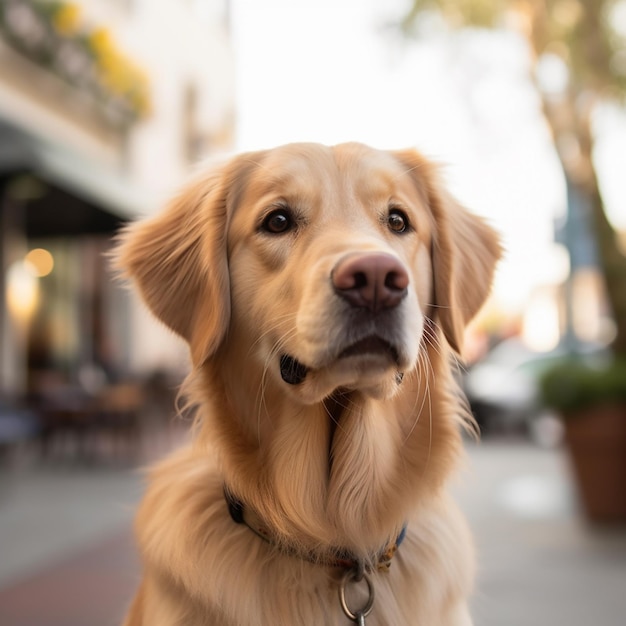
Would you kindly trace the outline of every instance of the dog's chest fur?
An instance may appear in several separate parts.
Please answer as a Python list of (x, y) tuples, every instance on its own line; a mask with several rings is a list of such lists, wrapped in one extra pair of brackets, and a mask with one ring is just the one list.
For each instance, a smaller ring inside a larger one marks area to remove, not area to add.
[[(185, 449), (155, 469), (152, 482), (138, 516), (139, 539), (145, 561), (151, 567), (138, 598), (159, 597), (159, 603), (144, 602), (144, 623), (154, 626), (174, 624), (236, 626), (250, 625), (267, 626), (302, 624), (329, 626), (353, 623), (344, 614), (340, 606), (338, 591), (342, 571), (338, 568), (316, 565), (296, 557), (281, 554), (246, 527), (233, 523), (224, 499), (223, 486), (213, 464), (190, 449)], [(407, 535), (394, 558), (389, 571), (372, 574), (376, 597), (373, 610), (366, 620), (367, 626), (438, 625), (458, 626), (470, 623), (464, 604), (451, 602), (451, 598), (464, 598), (469, 591), (472, 578), (469, 535), (461, 518), (447, 499), (442, 497), (408, 522)], [(347, 588), (348, 603), (356, 608), (364, 603), (365, 584)], [(217, 614), (214, 607), (222, 607)]]

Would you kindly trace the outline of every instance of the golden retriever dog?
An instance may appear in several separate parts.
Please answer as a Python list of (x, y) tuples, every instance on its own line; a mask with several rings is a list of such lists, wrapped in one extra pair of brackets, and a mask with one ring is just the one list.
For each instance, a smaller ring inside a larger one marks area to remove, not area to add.
[(501, 246), (491, 228), (460, 206), (442, 187), (435, 166), (414, 151), (379, 151), (354, 142), (330, 147), (314, 144), (294, 144), (239, 156), (196, 177), (162, 214), (130, 226), (121, 236), (115, 263), (132, 279), (152, 312), (189, 344), (192, 370), (183, 388), (196, 412), (194, 445), (176, 452), (154, 469), (135, 524), (145, 573), (125, 623), (129, 626), (334, 626), (354, 623), (372, 626), (459, 626), (471, 624), (467, 603), (473, 576), (472, 541), (462, 517), (446, 495), (445, 484), (462, 453), (461, 429), (472, 421), (454, 383), (449, 362), (461, 349), (464, 329), (486, 299)]

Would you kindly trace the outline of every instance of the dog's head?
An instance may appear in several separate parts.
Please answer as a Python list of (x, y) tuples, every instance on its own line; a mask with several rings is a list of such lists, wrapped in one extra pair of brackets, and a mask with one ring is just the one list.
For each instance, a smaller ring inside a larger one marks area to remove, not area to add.
[(405, 373), (415, 368), (424, 336), (439, 327), (452, 350), (461, 351), (463, 330), (487, 296), (500, 247), (493, 231), (481, 220), (467, 212), (441, 186), (435, 167), (414, 151), (383, 152), (356, 143), (327, 147), (314, 144), (293, 144), (263, 152), (244, 154), (194, 179), (162, 214), (134, 225), (123, 234), (117, 262), (134, 279), (152, 312), (189, 343), (194, 367), (199, 368), (216, 357), (234, 353), (241, 364), (253, 361), (264, 379), (307, 405), (319, 402), (338, 389), (355, 390), (377, 398), (392, 396)]

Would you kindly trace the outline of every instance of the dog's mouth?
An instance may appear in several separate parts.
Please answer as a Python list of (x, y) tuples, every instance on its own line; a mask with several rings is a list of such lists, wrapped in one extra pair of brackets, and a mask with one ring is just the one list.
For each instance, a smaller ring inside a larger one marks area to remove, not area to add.
[(280, 371), (282, 379), (287, 383), (291, 385), (297, 385), (303, 382), (309, 369), (293, 357), (284, 353), (280, 358)]
[[(399, 363), (399, 356), (397, 348), (387, 341), (376, 335), (370, 335), (346, 347), (338, 354), (337, 358), (341, 359), (355, 356), (374, 355), (386, 356), (395, 363)], [(280, 371), (282, 379), (287, 383), (291, 385), (297, 385), (302, 383), (306, 378), (309, 368), (294, 357), (284, 353), (280, 358)]]
[(387, 341), (376, 335), (372, 335), (366, 337), (347, 347), (339, 353), (339, 358), (369, 354), (389, 355), (394, 362), (398, 363), (398, 350)]

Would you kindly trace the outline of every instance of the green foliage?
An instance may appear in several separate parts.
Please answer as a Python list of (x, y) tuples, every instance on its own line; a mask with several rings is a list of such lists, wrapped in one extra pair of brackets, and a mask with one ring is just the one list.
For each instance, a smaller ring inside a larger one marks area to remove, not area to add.
[(401, 22), (405, 32), (410, 32), (423, 15), (434, 12), (441, 14), (446, 22), (454, 28), (470, 27), (489, 28), (514, 28), (528, 39), (536, 58), (547, 53), (555, 54), (563, 59), (570, 71), (571, 86), (575, 92), (590, 90), (598, 94), (622, 97), (626, 92), (626, 0), (413, 0), (412, 7)]
[(105, 117), (116, 126), (124, 128), (149, 114), (151, 105), (149, 80), (145, 74), (117, 45), (110, 31), (106, 27), (92, 25), (83, 19), (79, 3), (55, 0), (0, 0), (0, 38), (20, 54), (54, 74), (77, 90), (91, 97)]
[(544, 405), (556, 409), (566, 416), (580, 410), (591, 406), (616, 402), (621, 403), (626, 403), (626, 359), (613, 359), (607, 364), (598, 366), (581, 359), (564, 360), (547, 370), (540, 378), (540, 396)]
[(403, 21), (403, 27), (408, 31), (422, 14), (432, 12), (440, 13), (451, 26), (458, 28), (466, 26), (475, 27), (493, 28), (498, 26), (509, 4), (509, 0), (414, 0), (411, 10)]

